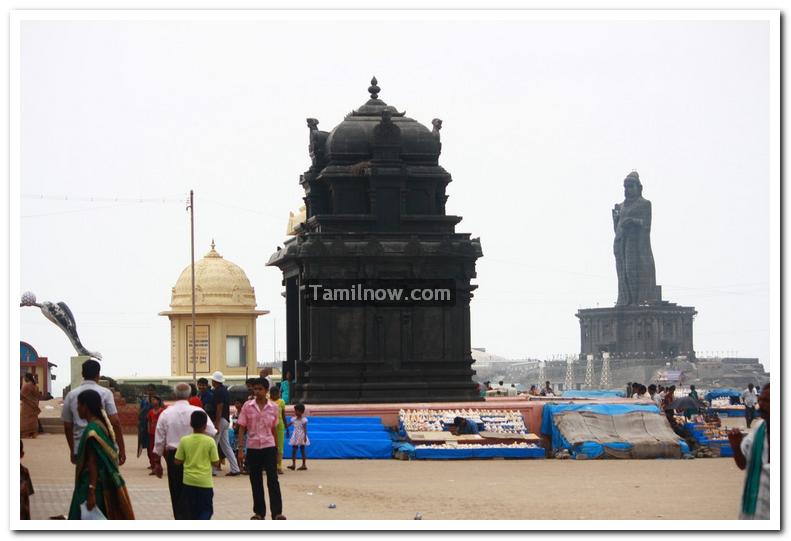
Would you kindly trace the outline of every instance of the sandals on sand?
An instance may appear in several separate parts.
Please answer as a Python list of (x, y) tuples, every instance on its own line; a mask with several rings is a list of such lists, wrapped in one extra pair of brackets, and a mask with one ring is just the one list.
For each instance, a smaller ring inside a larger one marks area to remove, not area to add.
[(309, 469), (304, 465), (302, 466), (296, 469), (300, 470), (298, 471), (303, 471)]

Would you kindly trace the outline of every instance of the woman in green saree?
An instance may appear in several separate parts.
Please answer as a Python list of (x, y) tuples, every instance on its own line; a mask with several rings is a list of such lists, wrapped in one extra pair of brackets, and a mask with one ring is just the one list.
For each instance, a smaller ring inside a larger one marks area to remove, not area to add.
[(81, 504), (86, 503), (87, 510), (92, 510), (97, 507), (107, 519), (134, 519), (134, 514), (124, 481), (119, 472), (117, 448), (113, 430), (103, 409), (100, 395), (91, 389), (81, 392), (77, 399), (79, 416), (87, 422), (78, 447), (75, 486), (68, 516), (69, 520), (81, 520)]

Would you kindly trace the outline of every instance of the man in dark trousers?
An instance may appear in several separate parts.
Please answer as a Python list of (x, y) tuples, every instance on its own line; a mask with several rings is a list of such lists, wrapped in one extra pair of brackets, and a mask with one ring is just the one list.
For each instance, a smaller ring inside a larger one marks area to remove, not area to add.
[(224, 379), (222, 372), (216, 370), (211, 377), (213, 390), (213, 404), (210, 416), (213, 420), (217, 430), (216, 440), (222, 453), (228, 461), (230, 470), (225, 476), (236, 476), (240, 475), (240, 469), (230, 443), (229, 432), (231, 428), (230, 421), (230, 406), (231, 402), (230, 395), (227, 388), (223, 383)]
[(758, 394), (752, 383), (748, 383), (748, 388), (744, 390), (741, 396), (742, 401), (745, 407), (745, 419), (747, 428), (751, 428), (751, 425), (756, 416), (756, 406), (758, 399)]
[[(186, 383), (179, 383), (174, 388), (176, 402), (163, 410), (158, 419), (155, 433), (154, 450), (156, 461), (154, 472), (158, 477), (162, 478), (162, 469), (160, 457), (165, 457), (167, 468), (168, 484), (174, 518), (178, 520), (189, 520), (191, 516), (187, 501), (182, 497), (183, 479), (183, 466), (175, 463), (175, 455), (182, 437), (190, 435), (194, 433), (191, 423), (191, 416), (194, 411), (204, 411), (196, 406), (189, 404), (188, 400), (191, 394), (191, 386)], [(216, 429), (210, 417), (204, 433), (210, 436), (214, 436)]]
[(259, 378), (253, 382), (254, 397), (243, 405), (237, 421), (239, 428), (238, 441), (242, 442), (247, 434), (247, 455), (241, 445), (238, 451), (238, 459), (241, 464), (246, 461), (254, 502), (253, 506), (254, 514), (250, 520), (264, 520), (266, 515), (266, 507), (263, 483), (263, 472), (266, 472), (272, 520), (283, 520), (287, 517), (282, 515), (282, 502), (277, 470), (277, 465), (280, 453), (277, 447), (277, 426), (280, 415), (279, 407), (267, 398), (269, 386), (267, 379)]

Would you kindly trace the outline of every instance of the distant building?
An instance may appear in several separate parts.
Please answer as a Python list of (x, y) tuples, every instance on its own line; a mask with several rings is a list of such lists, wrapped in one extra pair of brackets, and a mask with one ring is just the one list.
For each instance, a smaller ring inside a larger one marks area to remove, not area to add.
[[(211, 249), (203, 258), (195, 263), (196, 348), (195, 353), (197, 377), (206, 377), (218, 370), (227, 376), (257, 375), (256, 346), (256, 321), (258, 316), (268, 314), (267, 310), (257, 310), (254, 290), (245, 273), (239, 266), (223, 258), (216, 250), (212, 241)], [(192, 321), (191, 315), (192, 297), (191, 266), (187, 266), (182, 272), (173, 288), (170, 309), (159, 313), (169, 318), (171, 330), (170, 372), (173, 377), (186, 376), (191, 377), (193, 373), (191, 333)]]
[(20, 341), (20, 379), (27, 373), (31, 373), (36, 376), (42, 396), (48, 399), (51, 398), (52, 382), (56, 377), (52, 372), (52, 368), (58, 365), (49, 362), (47, 357), (40, 357), (36, 350), (27, 342)]

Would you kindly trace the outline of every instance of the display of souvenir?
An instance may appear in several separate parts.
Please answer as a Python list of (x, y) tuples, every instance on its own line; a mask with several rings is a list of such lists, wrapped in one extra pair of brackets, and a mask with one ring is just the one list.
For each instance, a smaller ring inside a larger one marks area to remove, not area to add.
[(444, 443), (446, 444), (426, 445), (418, 445), (414, 447), (419, 448), (446, 449), (500, 449), (523, 448), (539, 448), (537, 444), (527, 443), (499, 444), (476, 444), (454, 443)]
[(454, 423), (455, 417), (462, 417), (477, 423), (481, 431), (505, 434), (527, 434), (522, 414), (518, 411), (502, 410), (480, 410), (466, 409), (444, 410), (403, 410), (399, 411), (399, 419), (404, 429), (411, 432), (427, 432), (448, 430)]

